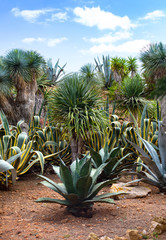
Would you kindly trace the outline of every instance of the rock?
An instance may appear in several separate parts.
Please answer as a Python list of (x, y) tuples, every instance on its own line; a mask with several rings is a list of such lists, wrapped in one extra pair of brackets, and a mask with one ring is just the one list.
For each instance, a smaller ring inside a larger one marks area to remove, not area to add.
[(126, 232), (126, 236), (128, 237), (128, 240), (141, 240), (142, 238), (143, 237), (139, 234), (138, 230), (129, 230), (129, 228)]
[(123, 195), (123, 194), (119, 196), (118, 197), (117, 195), (118, 199), (127, 198), (137, 198), (146, 197), (151, 191), (151, 189), (147, 187), (141, 186), (136, 186), (132, 187), (130, 186), (126, 186), (127, 184), (120, 182), (121, 183), (114, 184), (111, 186), (110, 191), (111, 192), (117, 192), (122, 191), (126, 193), (128, 193)]
[(166, 231), (166, 218), (160, 217), (156, 217), (152, 220), (161, 224), (162, 224), (162, 231)]
[(142, 235), (147, 235), (147, 231), (145, 229), (142, 231)]
[(127, 240), (129, 239), (125, 237), (121, 237), (115, 236), (116, 237), (112, 240)]
[(106, 236), (104, 236), (99, 239), (101, 240), (113, 240), (113, 239)]
[(87, 239), (88, 240), (99, 240), (99, 239), (96, 234), (92, 233), (90, 233)]
[(151, 233), (156, 232), (154, 233), (161, 234), (163, 230), (163, 225), (155, 221), (153, 221), (151, 222), (150, 231)]

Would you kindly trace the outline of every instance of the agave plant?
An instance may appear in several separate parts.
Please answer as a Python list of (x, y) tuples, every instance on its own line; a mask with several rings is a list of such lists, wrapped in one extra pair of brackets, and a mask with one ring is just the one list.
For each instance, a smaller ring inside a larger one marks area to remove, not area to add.
[(140, 165), (144, 167), (143, 171), (135, 173), (133, 172), (129, 173), (133, 175), (135, 174), (145, 182), (149, 184), (153, 185), (159, 188), (160, 191), (165, 192), (166, 192), (166, 153), (165, 149), (166, 135), (163, 128), (159, 127), (158, 135), (158, 139), (159, 155), (158, 154), (154, 147), (147, 141), (141, 138), (142, 141), (145, 148), (147, 152), (146, 152), (134, 143), (131, 143), (136, 150), (138, 150), (141, 155), (140, 157), (144, 161), (139, 163), (135, 163), (135, 166)]
[(43, 174), (44, 168), (44, 159), (43, 154), (39, 151), (34, 151), (33, 149), (34, 141), (32, 140), (30, 141), (26, 132), (21, 132), (21, 128), (20, 126), (22, 122), (21, 120), (17, 125), (17, 127), (11, 126), (9, 124), (6, 117), (3, 112), (0, 112), (0, 116), (2, 121), (2, 125), (0, 129), (0, 154), (5, 161), (11, 157), (22, 152), (22, 153), (19, 158), (15, 159), (12, 164), (15, 169), (16, 169), (17, 175), (21, 175), (25, 173), (35, 164), (39, 162), (41, 167), (41, 171)]
[(110, 58), (109, 54), (108, 56), (104, 56), (103, 54), (102, 58), (102, 62), (101, 64), (100, 60), (98, 56), (96, 60), (94, 57), (95, 65), (96, 63), (96, 68), (99, 74), (101, 74), (101, 75), (105, 82), (105, 87), (107, 88), (111, 86), (113, 81), (113, 73), (110, 66)]
[(54, 68), (52, 64), (52, 59), (49, 59), (47, 62), (47, 66), (46, 73), (48, 77), (48, 80), (51, 81), (51, 82), (54, 86), (57, 82), (58, 81), (60, 80), (62, 74), (63, 75), (65, 73), (64, 69), (66, 65), (65, 63), (61, 68), (59, 64), (59, 58), (55, 64)]
[(66, 140), (63, 135), (62, 128), (49, 126), (43, 129), (37, 130), (37, 128), (36, 127), (36, 131), (33, 136), (33, 142), (34, 140), (33, 146), (35, 149), (43, 153), (44, 157), (45, 160), (50, 162), (53, 164), (59, 165), (60, 159), (59, 161), (59, 156), (67, 165), (70, 161), (71, 163), (71, 150), (70, 146)]
[(42, 184), (60, 194), (64, 199), (64, 200), (48, 198), (39, 198), (36, 202), (55, 203), (67, 206), (67, 210), (71, 213), (76, 216), (80, 216), (91, 217), (92, 215), (92, 207), (95, 202), (115, 203), (112, 198), (108, 198), (118, 194), (116, 193), (109, 193), (98, 195), (97, 194), (102, 188), (112, 183), (112, 180), (107, 180), (96, 184), (98, 177), (106, 164), (102, 164), (99, 168), (92, 170), (92, 167), (90, 159), (87, 160), (87, 156), (81, 159), (82, 160), (77, 159), (71, 164), (69, 169), (61, 159), (60, 167), (56, 166), (53, 166), (54, 171), (58, 176), (61, 179), (62, 183), (56, 183), (44, 176), (40, 175), (38, 176), (43, 179)]
[(101, 148), (99, 152), (95, 151), (93, 148), (89, 148), (90, 150), (90, 154), (92, 158), (92, 162), (95, 168), (97, 168), (101, 166), (103, 164), (105, 164), (105, 166), (103, 169), (103, 170), (99, 176), (98, 179), (113, 179), (117, 178), (119, 173), (123, 170), (129, 167), (131, 167), (131, 164), (125, 163), (124, 160), (132, 153), (129, 153), (121, 158), (119, 160), (118, 155), (120, 155), (120, 150), (122, 150), (118, 147), (114, 148), (113, 147), (109, 153), (109, 148), (108, 143), (106, 143), (104, 148)]
[(3, 160), (0, 154), (0, 188), (5, 188), (7, 189), (9, 184), (10, 184), (12, 180), (13, 185), (14, 184), (16, 180), (16, 170), (11, 164), (15, 161), (20, 158), (20, 157), (23, 152), (19, 153), (13, 156), (6, 160)]

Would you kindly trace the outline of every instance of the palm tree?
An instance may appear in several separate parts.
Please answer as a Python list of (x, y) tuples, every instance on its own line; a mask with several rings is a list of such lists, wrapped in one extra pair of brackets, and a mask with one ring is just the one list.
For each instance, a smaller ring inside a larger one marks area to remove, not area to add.
[[(144, 71), (152, 80), (152, 81), (155, 80), (157, 86), (159, 86), (158, 90), (156, 91), (159, 93), (161, 85), (160, 86), (161, 81), (163, 85), (164, 83), (164, 89), (165, 87), (166, 67), (166, 46), (164, 45), (160, 42), (161, 43), (150, 44), (140, 55), (140, 59), (142, 63), (142, 67)], [(161, 100), (160, 102), (161, 106), (161, 113), (163, 121), (163, 122), (166, 126), (166, 91), (164, 94), (162, 90), (162, 96), (164, 96)], [(161, 94), (155, 94), (158, 96)]]
[(70, 142), (72, 154), (72, 162), (78, 157), (81, 141), (86, 135), (87, 131), (91, 131), (95, 129), (101, 129), (101, 124), (104, 124), (105, 120), (105, 115), (102, 110), (98, 110), (101, 104), (99, 93), (96, 87), (92, 84), (86, 82), (82, 76), (76, 73), (66, 75), (63, 79), (58, 85), (57, 89), (54, 89), (50, 97), (49, 102), (49, 108), (51, 109), (50, 116), (51, 120), (57, 123), (63, 123), (63, 125), (67, 130), (69, 134), (70, 138)]
[(127, 62), (127, 66), (128, 70), (130, 73), (131, 78), (133, 78), (136, 74), (138, 67), (137, 62), (136, 64), (137, 59), (136, 58), (128, 57)]
[[(12, 110), (14, 118), (13, 119), (9, 118), (9, 122), (16, 124), (17, 120), (23, 119), (27, 122), (29, 122), (35, 103), (35, 94), (37, 90), (37, 78), (41, 73), (42, 68), (45, 62), (41, 55), (34, 51), (25, 51), (18, 49), (14, 49), (9, 52), (1, 61), (1, 70), (0, 68), (1, 73), (4, 71), (8, 77), (8, 81), (12, 84), (15, 92), (15, 95), (10, 94), (10, 99), (9, 96), (6, 100), (6, 104), (10, 105), (13, 110)], [(9, 112), (6, 107), (5, 112), (6, 116), (10, 116)], [(1, 101), (0, 108), (4, 111), (4, 107)], [(5, 95), (3, 93), (3, 98)]]
[(2, 61), (0, 64), (0, 110), (2, 110), (2, 108), (5, 113), (7, 112), (9, 117), (13, 119), (15, 118), (15, 113), (14, 115), (13, 110), (12, 106), (14, 106), (14, 102), (12, 97), (11, 95), (12, 83), (9, 77), (7, 72), (3, 69), (2, 65)]
[(121, 84), (122, 80), (128, 75), (128, 71), (126, 61), (126, 59), (118, 57), (115, 57), (111, 58), (111, 68), (113, 72), (114, 78), (114, 80), (120, 84)]

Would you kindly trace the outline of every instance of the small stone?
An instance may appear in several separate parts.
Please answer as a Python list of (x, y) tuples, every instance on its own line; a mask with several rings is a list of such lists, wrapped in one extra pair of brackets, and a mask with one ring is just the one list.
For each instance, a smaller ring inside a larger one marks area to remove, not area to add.
[(128, 229), (126, 232), (126, 234), (129, 240), (141, 240), (142, 238), (143, 237), (139, 234), (138, 230), (132, 230)]
[(88, 240), (99, 240), (99, 239), (96, 234), (92, 233), (90, 233), (87, 239)]
[(104, 236), (99, 239), (101, 240), (113, 240), (113, 239), (106, 236)]
[(125, 237), (121, 237), (115, 236), (116, 237), (112, 240), (127, 240), (129, 239)]
[(161, 224), (162, 224), (162, 230), (165, 231), (166, 231), (166, 218), (160, 217), (156, 217), (152, 220)]
[(147, 231), (145, 229), (142, 231), (142, 235), (147, 235)]
[(66, 223), (70, 220), (68, 219), (63, 219), (62, 218), (61, 223)]
[(151, 222), (150, 231), (151, 233), (156, 232), (154, 233), (161, 234), (163, 230), (163, 225), (155, 221), (153, 221)]

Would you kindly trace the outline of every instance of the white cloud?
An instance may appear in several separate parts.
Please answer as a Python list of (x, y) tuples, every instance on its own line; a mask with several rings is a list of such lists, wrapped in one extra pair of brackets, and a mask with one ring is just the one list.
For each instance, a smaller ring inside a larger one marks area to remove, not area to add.
[(53, 47), (62, 42), (67, 40), (67, 38), (65, 37), (61, 37), (63, 38), (48, 39), (47, 45), (50, 47)]
[[(115, 45), (111, 43), (109, 44), (104, 44), (96, 45), (92, 47), (87, 51), (90, 52), (93, 54), (101, 54), (105, 52), (111, 52), (128, 53), (136, 53), (140, 52), (143, 48), (149, 44), (150, 44), (150, 41), (142, 39), (138, 40), (128, 41), (124, 43), (119, 45)], [(81, 51), (84, 52), (86, 51)]]
[(49, 39), (39, 37), (37, 38), (30, 37), (32, 38), (25, 38), (21, 41), (27, 44), (31, 44), (35, 42), (41, 42), (45, 43), (48, 47), (53, 47), (62, 42), (68, 39), (65, 37), (59, 38)]
[(102, 37), (98, 38), (89, 38), (91, 39), (84, 38), (85, 41), (90, 41), (92, 43), (102, 44), (105, 43), (112, 43), (118, 41), (118, 40), (127, 39), (131, 38), (132, 34), (130, 32), (124, 31), (122, 32), (118, 32), (106, 34)]
[(126, 42), (118, 46), (115, 47), (117, 48), (115, 48), (117, 52), (135, 53), (137, 53), (141, 51), (144, 47), (150, 44), (150, 41), (148, 40), (141, 39), (139, 40), (135, 40)]
[(165, 15), (164, 12), (160, 10), (156, 10), (152, 12), (146, 14), (145, 17), (144, 17), (141, 19), (148, 20), (154, 20), (158, 19), (162, 17), (166, 17), (166, 13)]
[(99, 8), (101, 7), (91, 7), (93, 8), (84, 7), (86, 8), (76, 7), (73, 11), (76, 16), (78, 16), (74, 19), (76, 23), (77, 22), (90, 27), (97, 26), (99, 30), (109, 29), (114, 30), (119, 27), (122, 29), (127, 30), (133, 27), (135, 27), (135, 25), (131, 23), (131, 21), (128, 16), (121, 17), (113, 14), (114, 13), (104, 11)]
[(37, 19), (38, 18), (42, 15), (44, 15), (48, 13), (48, 12), (52, 12), (56, 10), (54, 9), (46, 9), (30, 10), (22, 10), (22, 11), (18, 8), (14, 8), (10, 11), (15, 15), (13, 16), (19, 17), (21, 17), (25, 20), (29, 22), (34, 23)]
[(39, 38), (24, 38), (22, 41), (22, 42), (30, 44), (34, 42), (43, 42), (46, 40), (43, 38), (37, 37)]
[(46, 20), (52, 22), (54, 21), (58, 21), (57, 20), (61, 22), (63, 22), (67, 20), (68, 19), (67, 12), (57, 12), (59, 13), (52, 14), (51, 18)]

